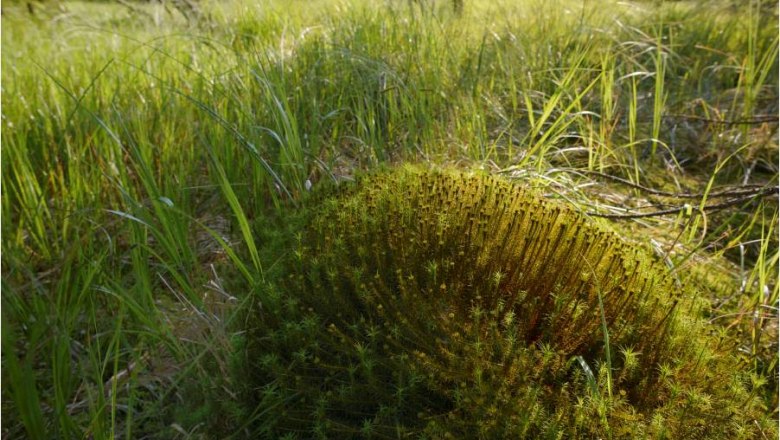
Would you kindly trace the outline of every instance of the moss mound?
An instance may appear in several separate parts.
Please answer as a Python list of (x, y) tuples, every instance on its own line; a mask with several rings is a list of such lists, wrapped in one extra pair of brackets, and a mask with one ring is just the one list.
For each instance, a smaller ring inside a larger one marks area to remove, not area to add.
[(300, 438), (757, 438), (763, 433), (771, 438), (775, 424), (755, 392), (758, 385), (732, 360), (733, 346), (707, 335), (692, 293), (681, 287), (644, 251), (628, 244), (610, 230), (528, 189), (489, 176), (406, 168), (369, 176), (316, 198), (304, 215), (303, 225), (291, 236), (276, 282), (264, 289), (248, 317), (239, 375), (247, 387), (242, 399), (247, 432), (254, 436)]

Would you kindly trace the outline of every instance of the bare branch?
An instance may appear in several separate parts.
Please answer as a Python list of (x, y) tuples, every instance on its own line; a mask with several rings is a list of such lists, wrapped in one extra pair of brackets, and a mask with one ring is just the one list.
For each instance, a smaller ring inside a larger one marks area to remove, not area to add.
[(682, 199), (699, 199), (705, 197), (710, 198), (765, 195), (767, 192), (778, 192), (778, 186), (772, 186), (768, 187), (764, 186), (746, 185), (731, 187), (716, 192), (704, 193), (673, 193), (649, 188), (619, 177), (595, 171), (585, 170), (578, 170), (584, 174), (589, 174), (608, 179), (653, 195)]
[[(606, 214), (594, 212), (585, 213), (590, 216), (596, 217), (618, 219), (630, 219), (655, 217), (673, 214), (678, 214), (687, 210), (699, 210), (699, 208), (686, 203), (685, 205), (669, 209), (642, 213), (616, 214)], [(777, 196), (778, 191), (778, 187), (769, 187), (762, 189), (759, 193), (732, 198), (720, 203), (704, 205), (701, 210), (705, 212), (712, 211), (717, 211), (748, 202), (758, 197), (764, 197)]]

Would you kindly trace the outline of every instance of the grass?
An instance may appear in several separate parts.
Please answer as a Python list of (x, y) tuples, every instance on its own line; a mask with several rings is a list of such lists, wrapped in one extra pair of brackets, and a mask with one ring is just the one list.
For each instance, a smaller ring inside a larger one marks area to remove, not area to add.
[[(556, 193), (580, 210), (609, 216), (678, 209), (670, 214), (612, 220), (615, 228), (656, 251), (682, 283), (700, 284), (713, 330), (734, 341), (731, 351), (755, 377), (755, 392), (777, 418), (777, 196), (747, 197), (777, 181), (778, 28), (776, 3), (753, 0), (743, 7), (729, 2), (597, 2), (558, 0), (554, 2), (466, 2), (461, 14), (454, 13), (449, 2), (344, 1), (203, 3), (197, 20), (160, 6), (73, 2), (41, 7), (31, 16), (24, 4), (4, 3), (2, 23), (2, 380), (3, 437), (201, 438), (215, 411), (232, 412), (229, 352), (236, 346), (236, 321), (278, 268), (272, 214), (302, 203), (309, 186), (349, 178), (378, 166), (410, 162), (485, 169)], [(241, 436), (239, 426), (221, 426), (223, 435)], [(630, 185), (593, 173), (620, 177)], [(659, 196), (639, 187), (667, 192)]]

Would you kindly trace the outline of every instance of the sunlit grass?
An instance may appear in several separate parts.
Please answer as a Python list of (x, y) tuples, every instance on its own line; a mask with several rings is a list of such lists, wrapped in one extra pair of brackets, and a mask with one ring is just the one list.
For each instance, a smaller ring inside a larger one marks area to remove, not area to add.
[[(462, 14), (453, 13), (450, 2), (323, 1), (203, 4), (200, 20), (188, 20), (173, 7), (75, 2), (40, 6), (32, 17), (24, 4), (4, 3), (2, 23), (2, 196), (3, 436), (40, 438), (172, 436), (201, 434), (210, 410), (230, 411), (228, 360), (232, 313), (253, 303), (256, 290), (277, 271), (273, 232), (265, 219), (276, 209), (300, 204), (309, 188), (327, 180), (343, 180), (386, 163), (424, 162), (483, 168), (546, 185), (585, 211), (620, 212), (646, 204), (657, 210), (689, 203), (690, 211), (617, 225), (642, 242), (645, 233), (662, 244), (659, 253), (684, 280), (693, 264), (711, 258), (727, 268), (728, 288), (704, 298), (713, 302), (711, 321), (738, 342), (733, 349), (766, 385), (757, 391), (776, 412), (777, 247), (777, 198), (743, 201), (718, 212), (706, 208), (730, 199), (710, 196), (726, 186), (773, 185), (777, 180), (777, 8), (768, 2), (750, 1), (742, 8), (726, 2), (594, 2), (590, 1), (466, 2)], [(594, 170), (672, 193), (702, 193), (698, 199), (661, 198), (587, 173)], [(218, 389), (203, 401), (190, 400), (199, 410), (177, 411), (187, 392)]]

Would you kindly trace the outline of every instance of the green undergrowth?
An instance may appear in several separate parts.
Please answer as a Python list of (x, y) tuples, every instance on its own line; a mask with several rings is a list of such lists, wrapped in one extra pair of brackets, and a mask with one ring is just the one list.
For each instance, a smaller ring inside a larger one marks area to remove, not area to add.
[[(231, 352), (242, 343), (243, 318), (270, 284), (281, 290), (280, 273), (290, 273), (290, 229), (304, 230), (291, 207), (310, 204), (308, 191), (382, 167), (408, 163), (480, 170), (534, 186), (569, 202), (573, 210), (599, 215), (650, 213), (650, 217), (615, 219), (609, 226), (629, 241), (642, 243), (670, 270), (670, 276), (695, 292), (712, 331), (733, 342), (728, 351), (756, 376), (756, 392), (777, 415), (777, 350), (778, 282), (777, 197), (768, 193), (777, 181), (778, 45), (777, 4), (770, 1), (465, 0), (461, 11), (453, 11), (452, 1), (288, 0), (201, 0), (197, 14), (183, 15), (184, 2), (87, 1), (29, 2), (10, 0), (2, 4), (1, 226), (2, 230), (2, 438), (191, 439), (242, 435), (244, 421), (255, 427), (269, 416), (261, 411), (237, 424), (239, 380), (231, 373)], [(597, 347), (567, 354), (574, 385), (590, 381), (581, 361), (591, 370), (600, 396), (609, 382), (617, 399), (635, 401), (600, 375), (607, 356)], [(608, 344), (617, 369), (621, 347)], [(617, 312), (605, 302), (605, 318)]]
[(243, 387), (240, 417), (247, 435), (268, 438), (639, 438), (751, 438), (774, 431), (772, 416), (760, 397), (761, 385), (731, 352), (728, 341), (709, 336), (698, 293), (676, 282), (664, 265), (638, 246), (628, 244), (606, 225), (578, 214), (561, 201), (545, 198), (537, 191), (482, 174), (404, 168), (368, 176), (312, 199), (305, 213), (300, 212), (278, 254), (285, 255), (277, 275), (257, 292), (253, 307), (247, 308), (234, 382)]

